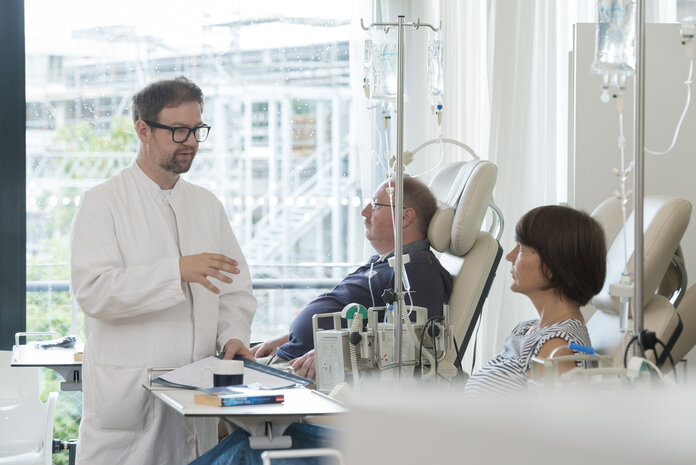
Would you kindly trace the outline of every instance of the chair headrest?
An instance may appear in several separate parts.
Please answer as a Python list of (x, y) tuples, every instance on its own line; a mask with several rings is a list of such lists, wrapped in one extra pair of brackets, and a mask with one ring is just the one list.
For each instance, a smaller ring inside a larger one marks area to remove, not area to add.
[[(643, 301), (646, 306), (653, 297), (665, 274), (684, 234), (689, 222), (692, 207), (689, 201), (673, 197), (652, 195), (644, 197), (644, 254)], [(632, 253), (634, 249), (634, 215), (630, 214), (625, 227), (621, 226), (611, 241), (607, 245), (607, 274), (603, 290), (592, 301), (593, 305), (599, 309), (611, 313), (619, 313), (619, 305), (618, 298), (612, 297), (609, 292), (611, 284), (619, 282), (623, 270), (633, 273), (634, 255), (630, 256), (627, 264), (624, 256), (624, 227), (626, 230), (626, 249)], [(592, 214), (601, 224), (604, 220), (601, 215), (594, 216), (599, 208)], [(616, 222), (615, 216), (611, 221)], [(606, 206), (604, 202), (601, 206)]]
[(428, 239), (432, 247), (439, 252), (444, 252), (449, 248), (451, 241), (451, 236), (452, 226), (455, 215), (454, 209), (447, 205), (439, 201), (438, 202), (438, 207), (430, 222), (428, 229)]
[[(605, 242), (608, 249), (623, 226), (623, 217), (620, 198), (615, 197), (610, 197), (602, 202), (592, 211), (591, 216), (601, 224), (603, 228), (605, 237)], [(626, 216), (629, 217), (633, 209), (632, 197), (626, 204)]]
[(443, 166), (432, 179), (429, 186), (439, 203), (437, 211), (430, 223), (428, 230), (428, 238), (435, 249), (442, 252), (447, 250), (451, 253), (458, 256), (465, 255), (471, 248), (477, 239), (489, 203), (491, 199), (497, 176), (497, 166), (491, 162), (484, 160), (475, 160), (467, 162), (457, 162)]

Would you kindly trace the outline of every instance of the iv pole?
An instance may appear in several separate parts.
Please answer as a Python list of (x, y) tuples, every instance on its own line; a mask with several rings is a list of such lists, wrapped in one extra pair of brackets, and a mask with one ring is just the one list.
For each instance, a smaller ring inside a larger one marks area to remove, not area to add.
[(430, 28), (434, 31), (440, 30), (429, 24), (421, 23), (419, 18), (416, 22), (404, 22), (404, 16), (399, 14), (397, 23), (387, 23), (383, 22), (372, 23), (365, 28), (362, 17), (360, 21), (361, 28), (366, 31), (376, 27), (384, 27), (385, 34), (390, 27), (397, 27), (397, 101), (396, 106), (397, 122), (395, 176), (395, 188), (396, 208), (394, 231), (395, 229), (394, 274), (394, 291), (396, 298), (394, 309), (394, 339), (393, 352), (395, 361), (387, 365), (383, 365), (382, 368), (397, 368), (396, 377), (397, 387), (400, 383), (400, 369), (402, 365), (401, 349), (402, 345), (402, 315), (405, 303), (404, 297), (402, 276), (403, 258), (403, 202), (403, 117), (404, 87), (404, 26), (410, 26), (418, 30), (421, 26)]
[(643, 302), (644, 252), (644, 235), (643, 231), (644, 215), (644, 164), (645, 136), (644, 132), (645, 86), (645, 1), (641, 0), (636, 0), (636, 33), (635, 40), (636, 66), (634, 88), (634, 184), (635, 191), (634, 204), (635, 247), (634, 256), (634, 274), (635, 278), (634, 295), (634, 334), (638, 336), (644, 327)]

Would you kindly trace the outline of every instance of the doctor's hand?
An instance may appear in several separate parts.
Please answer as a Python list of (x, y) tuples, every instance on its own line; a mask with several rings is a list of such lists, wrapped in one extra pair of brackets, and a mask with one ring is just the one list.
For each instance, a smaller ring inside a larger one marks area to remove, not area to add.
[(288, 334), (271, 339), (260, 344), (258, 344), (251, 348), (251, 352), (254, 356), (258, 358), (268, 356), (276, 353), (277, 348), (289, 341), (289, 336)]
[(182, 281), (199, 283), (215, 294), (219, 294), (220, 290), (210, 282), (208, 278), (211, 277), (226, 283), (232, 283), (232, 278), (223, 273), (239, 274), (240, 270), (237, 268), (238, 262), (231, 258), (221, 254), (209, 253), (202, 253), (202, 254), (182, 256), (179, 260), (180, 273)]
[(289, 362), (289, 365), (293, 368), (294, 374), (310, 379), (315, 380), (316, 375), (315, 364), (315, 350), (311, 350), (304, 355)]
[(253, 355), (241, 341), (237, 339), (230, 339), (223, 348), (224, 357), (222, 359), (227, 360), (233, 359), (236, 355), (250, 360), (255, 361), (255, 359)]

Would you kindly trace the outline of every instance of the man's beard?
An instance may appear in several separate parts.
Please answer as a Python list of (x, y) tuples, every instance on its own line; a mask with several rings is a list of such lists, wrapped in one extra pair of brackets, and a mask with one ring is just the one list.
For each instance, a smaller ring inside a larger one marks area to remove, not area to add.
[(174, 174), (180, 174), (188, 172), (192, 164), (193, 158), (195, 158), (195, 153), (193, 156), (187, 157), (184, 160), (180, 161), (177, 160), (177, 155), (183, 151), (177, 151), (167, 160), (161, 164), (161, 168)]

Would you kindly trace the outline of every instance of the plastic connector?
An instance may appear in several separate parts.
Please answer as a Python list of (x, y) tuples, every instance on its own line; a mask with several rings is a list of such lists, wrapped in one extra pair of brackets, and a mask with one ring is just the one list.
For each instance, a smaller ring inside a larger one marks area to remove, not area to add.
[(573, 343), (569, 343), (568, 348), (576, 352), (578, 352), (585, 353), (590, 355), (594, 355), (595, 353), (594, 349), (591, 347)]
[(438, 126), (440, 126), (442, 122), (442, 114), (443, 106), (442, 104), (438, 104), (436, 107), (437, 122)]
[[(402, 265), (406, 265), (406, 264), (410, 263), (410, 255), (405, 253), (402, 257)], [(396, 261), (395, 256), (393, 256), (388, 259), (388, 263), (390, 267), (394, 268)]]
[(397, 300), (397, 296), (394, 290), (392, 289), (385, 289), (382, 295), (384, 302), (388, 304), (392, 304)]

